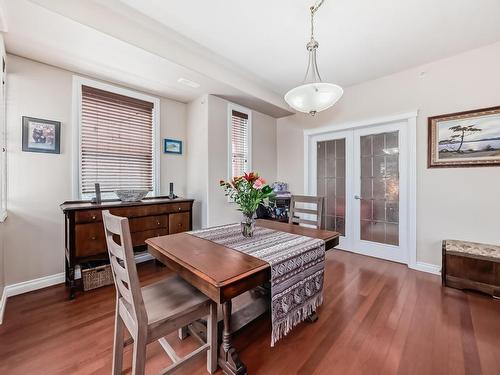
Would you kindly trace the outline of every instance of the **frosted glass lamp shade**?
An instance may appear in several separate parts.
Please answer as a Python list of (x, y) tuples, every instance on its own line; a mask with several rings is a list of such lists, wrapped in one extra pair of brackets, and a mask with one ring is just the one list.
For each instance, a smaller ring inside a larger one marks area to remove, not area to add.
[(334, 84), (319, 82), (315, 83), (310, 83), (299, 86), (292, 89), (286, 93), (284, 99), (292, 108), (300, 112), (309, 113), (314, 115), (316, 112), (320, 112), (334, 105), (340, 98), (343, 94), (343, 89), (339, 86)]

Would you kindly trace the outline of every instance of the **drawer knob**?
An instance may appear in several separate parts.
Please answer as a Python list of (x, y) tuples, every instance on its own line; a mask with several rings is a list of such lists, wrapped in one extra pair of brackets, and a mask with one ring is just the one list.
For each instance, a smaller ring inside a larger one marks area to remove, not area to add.
[(178, 207), (179, 212), (181, 209), (181, 207)]
[(178, 227), (182, 227), (182, 224), (180, 223), (179, 222)]
[(94, 215), (90, 218), (92, 218), (92, 220), (96, 220), (96, 216)]
[(157, 225), (160, 225), (161, 224), (160, 221), (157, 221)]
[(92, 240), (96, 240), (96, 236), (92, 236), (90, 239)]

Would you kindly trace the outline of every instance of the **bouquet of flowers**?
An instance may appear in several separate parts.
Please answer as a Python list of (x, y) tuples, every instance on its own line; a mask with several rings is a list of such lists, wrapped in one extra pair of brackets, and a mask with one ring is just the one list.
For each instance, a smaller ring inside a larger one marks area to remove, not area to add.
[(244, 236), (251, 236), (255, 225), (255, 221), (253, 217), (257, 209), (260, 204), (267, 206), (269, 205), (269, 198), (274, 195), (273, 189), (268, 185), (267, 185), (265, 180), (256, 173), (252, 172), (234, 178), (229, 182), (221, 180), (220, 185), (224, 190), (226, 196), (239, 205), (239, 209), (245, 217), (245, 221), (242, 224), (242, 231)]

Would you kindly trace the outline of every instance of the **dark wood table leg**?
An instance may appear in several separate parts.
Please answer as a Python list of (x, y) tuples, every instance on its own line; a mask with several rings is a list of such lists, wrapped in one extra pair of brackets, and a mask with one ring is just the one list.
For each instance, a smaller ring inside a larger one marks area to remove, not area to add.
[(227, 301), (222, 304), (224, 329), (223, 327), (222, 343), (219, 354), (219, 364), (226, 375), (246, 375), (247, 371), (246, 367), (241, 361), (235, 349), (232, 345), (231, 330), (232, 301)]

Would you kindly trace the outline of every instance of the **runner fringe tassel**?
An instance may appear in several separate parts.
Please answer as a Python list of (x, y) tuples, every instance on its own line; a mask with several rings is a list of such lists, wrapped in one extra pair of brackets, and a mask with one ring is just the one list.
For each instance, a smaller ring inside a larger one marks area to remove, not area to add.
[(275, 343), (285, 336), (298, 324), (302, 322), (308, 318), (312, 313), (316, 311), (319, 306), (323, 304), (323, 295), (324, 294), (320, 293), (301, 307), (288, 316), (287, 319), (274, 326), (272, 330), (271, 347), (274, 347)]

